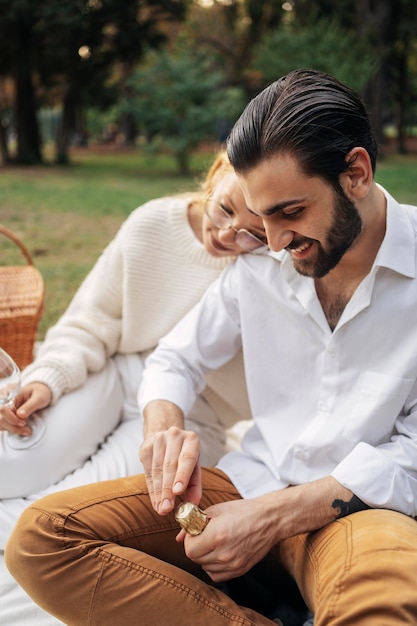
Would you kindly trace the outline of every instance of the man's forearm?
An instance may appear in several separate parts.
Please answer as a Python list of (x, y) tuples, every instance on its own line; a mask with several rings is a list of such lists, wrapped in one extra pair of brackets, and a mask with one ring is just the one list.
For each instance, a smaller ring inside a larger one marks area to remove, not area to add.
[(172, 426), (175, 426), (179, 428), (184, 428), (184, 416), (182, 410), (174, 403), (164, 400), (154, 400), (146, 405), (143, 413), (144, 419), (144, 436), (145, 438), (157, 432), (160, 432), (166, 430)]
[(348, 489), (344, 487), (331, 476), (313, 482), (302, 485), (290, 487), (282, 491), (276, 492), (263, 496), (270, 519), (275, 519), (278, 540), (305, 532), (310, 532), (322, 528), (332, 521), (358, 511), (370, 508), (358, 498)]

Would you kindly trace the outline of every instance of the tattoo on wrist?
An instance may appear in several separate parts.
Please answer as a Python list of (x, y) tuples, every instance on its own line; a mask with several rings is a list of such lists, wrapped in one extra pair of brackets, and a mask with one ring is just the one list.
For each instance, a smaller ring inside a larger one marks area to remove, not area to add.
[(339, 519), (344, 517), (350, 514), (363, 510), (372, 508), (366, 504), (356, 496), (354, 494), (350, 501), (344, 501), (340, 499), (335, 499), (332, 504), (332, 507), (339, 511), (335, 519)]

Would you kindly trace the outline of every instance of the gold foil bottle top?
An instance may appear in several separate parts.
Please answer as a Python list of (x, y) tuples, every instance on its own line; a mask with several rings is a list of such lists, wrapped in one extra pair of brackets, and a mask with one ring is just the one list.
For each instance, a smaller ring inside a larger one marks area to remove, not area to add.
[(179, 505), (176, 510), (175, 517), (180, 526), (188, 533), (192, 535), (199, 535), (203, 531), (209, 520), (205, 512), (201, 510), (198, 506), (188, 502), (184, 502)]

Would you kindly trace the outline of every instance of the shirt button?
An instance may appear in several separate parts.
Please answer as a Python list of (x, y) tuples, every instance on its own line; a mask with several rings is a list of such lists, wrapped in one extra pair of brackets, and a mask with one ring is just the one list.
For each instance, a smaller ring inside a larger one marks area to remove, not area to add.
[(296, 451), (295, 455), (298, 459), (302, 460), (306, 460), (308, 456), (308, 452), (306, 450), (300, 449)]

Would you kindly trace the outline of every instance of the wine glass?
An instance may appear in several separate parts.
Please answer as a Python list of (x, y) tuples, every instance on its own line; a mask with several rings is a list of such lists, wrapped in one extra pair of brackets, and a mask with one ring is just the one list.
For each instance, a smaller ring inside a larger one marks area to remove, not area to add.
[[(20, 390), (21, 384), (21, 376), (20, 369), (9, 354), (0, 347), (0, 406), (6, 406), (13, 407), (15, 399)], [(28, 425), (31, 429), (31, 434), (27, 436), (22, 436), (8, 432), (6, 440), (9, 446), (14, 449), (24, 449), (29, 448), (36, 444), (43, 436), (46, 429), (45, 420), (41, 419), (38, 415), (34, 414), (28, 419)]]

